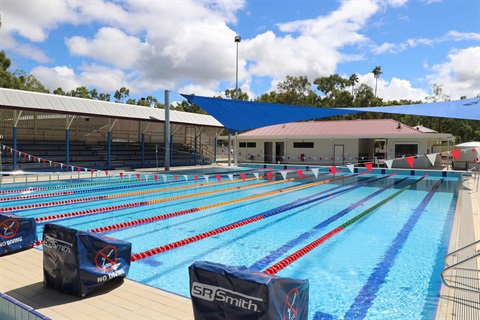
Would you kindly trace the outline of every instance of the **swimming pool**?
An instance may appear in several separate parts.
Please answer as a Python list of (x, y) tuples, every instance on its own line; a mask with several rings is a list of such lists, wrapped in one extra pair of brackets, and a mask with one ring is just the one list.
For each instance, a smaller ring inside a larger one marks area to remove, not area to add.
[[(337, 232), (297, 260), (278, 271), (277, 275), (310, 280), (309, 319), (430, 319), (434, 317), (440, 285), (440, 274), (448, 242), (457, 197), (458, 179), (454, 177), (432, 176), (425, 178), (421, 172), (391, 175), (394, 171), (354, 175), (347, 172), (338, 173), (335, 179), (323, 168), (316, 178), (311, 171), (282, 171), (286, 179), (275, 170), (271, 183), (267, 180), (266, 170), (227, 174), (219, 172), (211, 173), (208, 185), (203, 175), (209, 172), (183, 172), (169, 175), (165, 184), (162, 176), (155, 182), (151, 173), (148, 182), (117, 178), (94, 184), (89, 179), (79, 182), (71, 189), (67, 183), (56, 186), (46, 185), (46, 190), (33, 190), (2, 194), (2, 210), (24, 216), (55, 218), (39, 222), (39, 238), (43, 223), (52, 222), (82, 230), (89, 230), (155, 216), (161, 217), (157, 221), (111, 230), (107, 235), (132, 242), (134, 254), (142, 253), (156, 247), (165, 247), (164, 252), (133, 261), (128, 278), (189, 297), (188, 266), (199, 259), (231, 265), (244, 265), (258, 271), (268, 270), (290, 255), (333, 230)], [(186, 239), (193, 239), (208, 232), (212, 234), (169, 250), (167, 245)], [(253, 222), (229, 229), (224, 226), (245, 221)], [(257, 180), (253, 172), (266, 177)], [(354, 218), (364, 215), (358, 222)]]

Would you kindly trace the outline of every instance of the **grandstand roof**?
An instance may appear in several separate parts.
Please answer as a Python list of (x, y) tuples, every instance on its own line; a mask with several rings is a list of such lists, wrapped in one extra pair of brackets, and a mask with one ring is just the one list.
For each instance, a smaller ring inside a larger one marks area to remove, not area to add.
[[(4, 109), (25, 110), (44, 113), (51, 113), (113, 118), (157, 122), (165, 122), (165, 109), (152, 108), (119, 103), (79, 98), (57, 95), (25, 91), (0, 88), (0, 108)], [(171, 110), (170, 113), (170, 122), (174, 123), (189, 124), (200, 126), (218, 127), (222, 129), (223, 125), (210, 115), (198, 114)]]

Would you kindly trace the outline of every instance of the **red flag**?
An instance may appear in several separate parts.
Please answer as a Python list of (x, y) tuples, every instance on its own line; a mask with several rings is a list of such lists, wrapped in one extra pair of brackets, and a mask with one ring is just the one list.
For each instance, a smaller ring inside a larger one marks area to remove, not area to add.
[(140, 180), (140, 174), (136, 174), (137, 179)]
[(267, 172), (266, 174), (269, 181), (272, 181), (272, 172)]
[(81, 170), (81, 168), (79, 167), (77, 167), (77, 171), (80, 172)]
[(94, 170), (93, 169), (89, 170), (91, 171), (91, 176), (93, 176), (94, 172)]
[(219, 183), (221, 181), (221, 177), (218, 173), (216, 176), (216, 177)]
[(244, 182), (246, 179), (246, 174), (245, 173), (241, 173), (240, 176), (243, 180)]
[(303, 178), (303, 174), (302, 169), (301, 171), (300, 169), (296, 171), (300, 178), (301, 180)]
[(108, 170), (105, 171), (106, 176), (110, 175), (109, 174)]
[(335, 177), (336, 173), (336, 166), (330, 166), (329, 169), (329, 170)]
[(198, 180), (198, 175), (196, 174), (195, 173), (194, 177), (197, 182)]
[(65, 167), (66, 165), (66, 169), (70, 168), (68, 167), (70, 166), (66, 164)]
[(367, 163), (365, 163), (365, 167), (366, 167), (368, 172), (371, 172), (372, 170), (373, 163), (369, 162)]
[(472, 152), (475, 153), (476, 151), (475, 147), (474, 149), (473, 147)]
[(414, 157), (412, 156), (410, 157), (405, 157), (405, 159), (409, 165), (411, 169), (412, 167), (413, 169), (414, 161)]
[(55, 161), (54, 163), (54, 168), (56, 168), (57, 167), (57, 163)]
[(123, 179), (123, 172), (120, 172), (119, 174), (121, 179)]
[(461, 150), (460, 149), (458, 150), (452, 150), (451, 153), (454, 157), (457, 162), (459, 159), (460, 154)]
[(177, 181), (178, 177), (177, 175), (174, 175), (174, 180)]
[(154, 176), (154, 180), (156, 183), (158, 179), (158, 175), (155, 174)]

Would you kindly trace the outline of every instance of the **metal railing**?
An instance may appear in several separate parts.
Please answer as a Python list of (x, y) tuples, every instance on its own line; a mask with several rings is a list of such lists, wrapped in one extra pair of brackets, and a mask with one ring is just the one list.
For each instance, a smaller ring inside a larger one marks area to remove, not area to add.
[(475, 293), (480, 293), (480, 267), (479, 269), (480, 261), (480, 240), (479, 240), (454, 251), (446, 255), (444, 261), (445, 267), (441, 273), (441, 277), (442, 281), (446, 287), (467, 291)]

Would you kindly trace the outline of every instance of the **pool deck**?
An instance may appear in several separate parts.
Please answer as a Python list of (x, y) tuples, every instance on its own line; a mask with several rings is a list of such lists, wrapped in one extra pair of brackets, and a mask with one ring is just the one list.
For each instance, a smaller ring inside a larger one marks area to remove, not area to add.
[[(34, 248), (24, 251), (8, 255), (0, 258), (0, 292), (32, 308), (37, 312), (53, 320), (72, 319), (148, 319), (171, 320), (175, 319), (190, 320), (194, 318), (190, 299), (173, 294), (129, 280), (114, 280), (106, 284), (91, 294), (84, 298), (61, 293), (43, 284), (43, 252)], [(463, 186), (460, 191), (450, 243), (449, 252), (480, 239), (480, 194), (477, 188), (477, 181), (472, 177), (462, 179)], [(442, 286), (436, 320), (459, 319), (480, 319), (480, 294), (474, 294)], [(477, 279), (474, 285), (479, 289), (480, 283)], [(0, 311), (3, 306), (0, 300)]]

